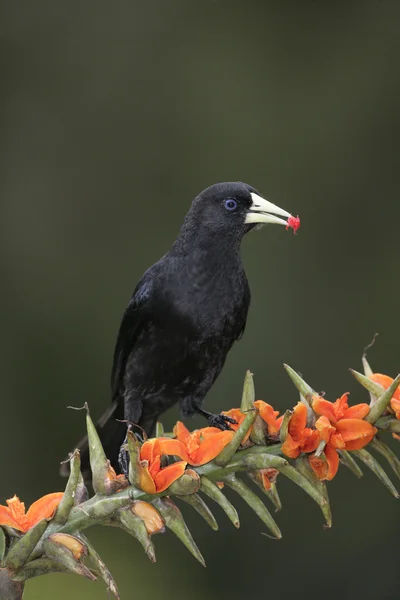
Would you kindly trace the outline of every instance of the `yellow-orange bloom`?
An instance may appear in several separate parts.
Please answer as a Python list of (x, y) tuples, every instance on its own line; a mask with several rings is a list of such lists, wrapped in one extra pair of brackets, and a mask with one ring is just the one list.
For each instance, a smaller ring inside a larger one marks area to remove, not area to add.
[[(221, 414), (229, 417), (235, 420), (237, 422), (229, 425), (230, 427), (235, 433), (239, 427), (246, 416), (241, 410), (237, 408), (233, 408), (228, 411), (223, 411)], [(250, 426), (243, 440), (242, 441), (242, 445), (247, 441), (249, 437), (251, 432), (252, 426)]]
[(27, 512), (25, 510), (25, 504), (15, 495), (13, 498), (6, 500), (7, 506), (0, 505), (0, 526), (5, 525), (25, 533), (43, 519), (50, 519), (54, 514), (63, 496), (63, 492), (46, 494), (31, 505)]
[(275, 411), (271, 405), (261, 400), (254, 401), (254, 405), (258, 410), (260, 415), (267, 425), (268, 433), (270, 436), (274, 436), (278, 435), (284, 416), (278, 417), (280, 411)]
[[(394, 379), (384, 374), (377, 373), (373, 373), (369, 378), (373, 381), (379, 384), (386, 390), (390, 386)], [(391, 407), (394, 412), (397, 419), (400, 419), (400, 385), (399, 385), (391, 399), (390, 403)]]
[(166, 438), (156, 438), (145, 441), (140, 450), (141, 469), (140, 472), (140, 488), (147, 493), (152, 494), (158, 493), (163, 491), (167, 488), (184, 473), (187, 461), (179, 461), (171, 464), (163, 468), (161, 466), (161, 458), (162, 454), (179, 455), (179, 453), (174, 451), (167, 451), (162, 448), (162, 442), (165, 440), (172, 442), (177, 441)]
[(299, 402), (294, 409), (292, 417), (290, 418), (287, 437), (282, 445), (282, 452), (287, 456), (291, 458), (296, 458), (303, 452), (307, 453), (314, 452), (317, 448), (321, 439), (318, 431), (310, 428), (306, 427), (307, 417), (307, 408), (305, 404), (301, 402)]
[(348, 393), (345, 393), (333, 403), (318, 396), (314, 396), (312, 399), (312, 409), (319, 415), (327, 417), (333, 424), (342, 419), (362, 419), (369, 414), (370, 408), (368, 404), (363, 403), (350, 407), (348, 405)]
[(160, 441), (160, 446), (164, 454), (175, 454), (193, 466), (199, 466), (207, 463), (214, 459), (232, 439), (234, 432), (229, 430), (222, 431), (214, 427), (207, 427), (190, 432), (182, 422), (178, 421), (173, 430), (177, 439), (175, 440), (164, 438)]

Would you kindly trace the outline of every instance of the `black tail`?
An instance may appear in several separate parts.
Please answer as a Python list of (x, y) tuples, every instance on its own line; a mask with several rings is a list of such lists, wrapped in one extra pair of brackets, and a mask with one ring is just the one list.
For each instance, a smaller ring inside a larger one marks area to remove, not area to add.
[[(119, 451), (126, 434), (126, 425), (116, 419), (123, 419), (123, 407), (115, 401), (101, 417), (96, 426), (106, 455), (115, 469), (119, 472), (118, 459)], [(75, 446), (80, 450), (81, 466), (82, 474), (85, 481), (91, 481), (91, 475), (88, 442), (87, 435)], [(61, 463), (60, 475), (64, 476), (68, 476), (70, 471), (70, 466), (69, 461)]]

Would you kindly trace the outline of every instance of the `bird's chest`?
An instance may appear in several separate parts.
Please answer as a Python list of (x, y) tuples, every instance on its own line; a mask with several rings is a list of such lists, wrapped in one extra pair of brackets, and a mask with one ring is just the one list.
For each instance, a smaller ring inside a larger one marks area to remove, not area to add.
[[(183, 267), (179, 275), (179, 284), (172, 294), (167, 284), (165, 292), (173, 313), (180, 324), (186, 325), (188, 336), (192, 335), (199, 340), (210, 339), (214, 338), (216, 344), (224, 338), (236, 338), (244, 328), (250, 301), (250, 293), (248, 283), (242, 266), (239, 261), (221, 260), (216, 261), (193, 261)], [(179, 293), (174, 292), (179, 288)]]

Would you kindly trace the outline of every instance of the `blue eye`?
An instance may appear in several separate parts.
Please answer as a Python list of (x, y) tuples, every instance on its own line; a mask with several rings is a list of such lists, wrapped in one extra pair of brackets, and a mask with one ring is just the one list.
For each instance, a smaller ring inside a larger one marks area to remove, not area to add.
[(236, 200), (232, 199), (229, 199), (225, 200), (225, 207), (226, 209), (231, 211), (236, 209), (237, 205), (237, 204)]

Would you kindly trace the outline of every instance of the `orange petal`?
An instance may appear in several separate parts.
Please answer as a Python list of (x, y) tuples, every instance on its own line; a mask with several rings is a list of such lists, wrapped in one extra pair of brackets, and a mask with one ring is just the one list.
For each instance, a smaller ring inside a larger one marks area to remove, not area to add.
[(190, 432), (182, 422), (178, 421), (175, 426), (174, 425), (173, 431), (177, 439), (185, 444), (190, 436)]
[[(230, 426), (233, 431), (237, 431), (237, 430), (245, 418), (246, 415), (238, 408), (233, 408), (228, 411), (224, 411), (220, 413), (231, 418), (238, 422), (235, 424), (230, 424)], [(242, 442), (243, 445), (247, 441), (249, 437), (251, 432), (252, 426), (249, 426), (248, 430)]]
[(321, 437), (318, 431), (306, 428), (304, 431), (304, 436), (300, 442), (300, 447), (301, 451), (307, 453), (314, 452), (317, 448), (321, 440)]
[(312, 454), (309, 458), (309, 463), (313, 471), (317, 477), (321, 480), (325, 480), (327, 476), (329, 469), (328, 461), (323, 459), (325, 458), (318, 457)]
[(359, 419), (341, 419), (336, 425), (337, 432), (341, 435), (345, 444), (346, 450), (353, 450), (360, 449), (367, 445), (373, 438), (377, 431), (375, 427), (366, 421)]
[(339, 457), (336, 449), (329, 445), (325, 446), (324, 454), (320, 458), (314, 455), (309, 457), (309, 463), (311, 467), (316, 475), (320, 480), (332, 480), (336, 474), (338, 470), (339, 464)]
[(315, 426), (319, 432), (322, 440), (329, 444), (331, 435), (337, 430), (332, 426), (329, 420), (326, 416), (322, 416), (316, 421)]
[(148, 463), (146, 460), (146, 462), (148, 466), (148, 470), (150, 475), (154, 482), (155, 478), (156, 474), (157, 475), (161, 468), (161, 455), (157, 455), (152, 463)]
[(344, 414), (345, 412), (348, 408), (348, 397), (349, 393), (348, 392), (344, 394), (333, 403), (333, 406), (334, 412), (336, 416), (336, 420), (338, 420), (342, 418), (344, 418)]
[(392, 397), (391, 402), (391, 407), (395, 413), (397, 419), (400, 419), (400, 400), (397, 399)]
[(27, 520), (30, 528), (37, 524), (41, 519), (50, 519), (54, 514), (63, 496), (63, 491), (58, 493), (54, 493), (48, 494), (42, 497), (32, 504), (29, 509), (26, 515)]
[(177, 439), (165, 438), (158, 438), (158, 447), (161, 454), (180, 457), (183, 460), (188, 460), (188, 454), (185, 446), (182, 442)]
[(260, 472), (264, 489), (268, 492), (271, 488), (271, 481), (270, 481), (267, 473), (267, 469), (261, 469)]
[(300, 455), (299, 444), (299, 443), (294, 440), (292, 436), (288, 433), (286, 438), (281, 448), (282, 452), (287, 456), (291, 458), (296, 458)]
[(172, 464), (160, 470), (157, 474), (155, 478), (155, 486), (158, 493), (165, 490), (176, 480), (184, 473), (187, 463), (184, 461), (180, 461)]
[(320, 397), (312, 396), (312, 407), (315, 412), (320, 415), (324, 416), (332, 422), (335, 423), (337, 419), (334, 404), (329, 401), (324, 399)]
[(155, 446), (159, 443), (157, 438), (151, 438), (153, 439), (146, 440), (143, 444), (140, 449), (140, 459), (148, 461), (150, 463), (152, 463), (154, 459), (155, 450)]
[[(375, 373), (368, 377), (373, 381), (381, 385), (385, 390), (390, 386), (394, 379), (386, 375), (378, 373)], [(400, 385), (399, 385), (396, 390), (393, 396), (394, 399), (400, 400)]]
[(195, 466), (199, 466), (207, 463), (214, 459), (232, 439), (234, 432), (229, 430), (225, 431), (216, 430), (218, 432), (200, 442), (198, 449), (194, 453), (190, 455), (189, 464)]
[(299, 402), (294, 409), (292, 416), (289, 422), (288, 430), (291, 436), (295, 439), (300, 439), (303, 434), (304, 430), (306, 426), (307, 416), (307, 409), (306, 405), (301, 402)]
[(324, 452), (327, 462), (328, 466), (328, 470), (326, 476), (326, 480), (330, 481), (334, 478), (338, 470), (339, 466), (339, 456), (336, 449), (331, 446), (332, 445), (327, 445), (324, 450)]
[(14, 519), (10, 513), (10, 509), (6, 506), (0, 505), (0, 526), (3, 526), (2, 525), (11, 527), (20, 531), (25, 531), (25, 528)]
[(253, 405), (257, 408), (262, 419), (267, 423), (268, 427), (268, 432), (271, 436), (275, 435), (279, 432), (283, 418), (283, 414), (281, 417), (277, 418), (279, 411), (275, 411), (271, 405), (260, 400), (256, 401)]
[(337, 449), (345, 449), (346, 445), (341, 435), (337, 433), (333, 433), (330, 438), (329, 444), (333, 447)]
[(400, 435), (396, 434), (397, 433), (392, 433), (392, 437), (395, 439), (400, 441)]
[(368, 404), (364, 403), (361, 403), (350, 407), (344, 411), (343, 418), (349, 419), (353, 418), (354, 419), (362, 419), (369, 414), (370, 410), (370, 408)]
[(148, 465), (148, 461), (144, 460), (145, 461), (141, 461), (141, 465), (139, 481), (139, 486), (141, 490), (149, 494), (154, 494), (157, 492), (155, 483), (149, 471)]

